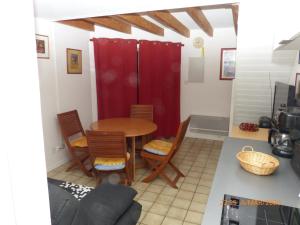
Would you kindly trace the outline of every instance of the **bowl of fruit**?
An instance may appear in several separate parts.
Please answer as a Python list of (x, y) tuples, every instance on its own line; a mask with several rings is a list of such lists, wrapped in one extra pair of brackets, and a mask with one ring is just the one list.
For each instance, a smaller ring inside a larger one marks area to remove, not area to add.
[(246, 131), (255, 132), (259, 130), (259, 126), (257, 124), (253, 123), (241, 123), (239, 126), (240, 129), (244, 131)]

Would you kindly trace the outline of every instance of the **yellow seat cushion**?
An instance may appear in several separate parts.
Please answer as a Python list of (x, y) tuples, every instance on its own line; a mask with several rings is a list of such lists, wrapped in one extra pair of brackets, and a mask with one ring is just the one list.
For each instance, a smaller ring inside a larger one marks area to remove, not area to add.
[[(97, 157), (94, 162), (94, 167), (98, 170), (117, 170), (125, 168), (125, 159), (123, 158), (109, 158)], [(130, 154), (128, 152), (127, 154), (127, 160), (131, 159), (130, 158)]]
[(86, 136), (82, 136), (74, 140), (70, 141), (71, 146), (74, 147), (86, 147), (88, 146), (87, 141), (87, 140)]
[(168, 155), (172, 147), (172, 143), (160, 140), (153, 140), (151, 141), (145, 145), (143, 147), (144, 150), (154, 154), (161, 155)]

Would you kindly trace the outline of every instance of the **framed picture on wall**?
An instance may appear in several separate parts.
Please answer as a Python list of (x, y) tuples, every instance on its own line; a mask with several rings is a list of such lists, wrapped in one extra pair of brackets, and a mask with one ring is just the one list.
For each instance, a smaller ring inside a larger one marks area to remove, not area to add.
[(36, 49), (38, 58), (42, 58), (49, 59), (49, 40), (48, 36), (36, 34)]
[(296, 73), (295, 84), (295, 97), (298, 99), (300, 99), (300, 73)]
[(220, 80), (231, 80), (235, 78), (235, 73), (236, 55), (236, 48), (221, 48), (221, 52), (220, 69)]
[(82, 74), (82, 51), (80, 50), (67, 48), (67, 73), (70, 74)]

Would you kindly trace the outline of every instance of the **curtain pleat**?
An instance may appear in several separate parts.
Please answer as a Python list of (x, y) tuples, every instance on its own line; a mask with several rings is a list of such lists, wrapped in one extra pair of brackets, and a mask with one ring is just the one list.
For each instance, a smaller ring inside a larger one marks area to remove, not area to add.
[(137, 103), (137, 40), (99, 38), (93, 39), (94, 47), (94, 52), (96, 72), (96, 83), (98, 110), (98, 119), (101, 119), (117, 117), (128, 117), (130, 108), (130, 105)]
[(140, 40), (139, 55), (139, 104), (152, 104), (154, 107), (154, 121), (157, 125), (158, 129), (154, 136), (165, 137), (175, 136), (180, 122), (180, 76), (181, 54), (181, 44), (177, 43)]

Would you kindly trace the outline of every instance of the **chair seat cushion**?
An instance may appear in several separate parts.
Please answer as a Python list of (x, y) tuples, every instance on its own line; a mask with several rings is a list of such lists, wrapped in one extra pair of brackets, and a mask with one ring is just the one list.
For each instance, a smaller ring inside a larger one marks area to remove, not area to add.
[(158, 140), (153, 140), (143, 146), (143, 149), (148, 152), (159, 155), (168, 155), (172, 147), (172, 143), (166, 141)]
[[(97, 157), (94, 162), (94, 165), (95, 169), (100, 170), (119, 170), (125, 168), (125, 159), (123, 158), (109, 158)], [(130, 158), (130, 154), (128, 152), (127, 154), (127, 160), (131, 159)]]
[(88, 146), (87, 141), (87, 140), (86, 136), (82, 136), (74, 140), (70, 141), (72, 147), (86, 147)]

